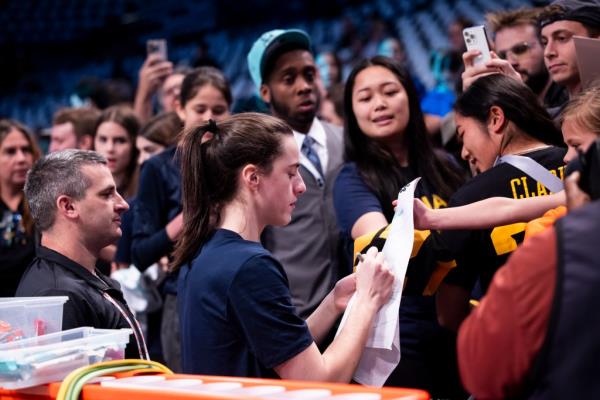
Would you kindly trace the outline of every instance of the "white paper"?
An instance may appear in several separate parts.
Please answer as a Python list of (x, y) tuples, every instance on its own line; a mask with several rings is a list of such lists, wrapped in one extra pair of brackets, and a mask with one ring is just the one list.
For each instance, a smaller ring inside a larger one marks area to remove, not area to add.
[[(398, 364), (400, 360), (399, 319), (399, 309), (406, 272), (412, 250), (414, 238), (413, 205), (414, 191), (420, 178), (417, 178), (401, 189), (398, 196), (398, 203), (384, 247), (382, 251), (389, 266), (396, 276), (392, 295), (388, 303), (381, 308), (376, 316), (373, 327), (357, 369), (354, 376), (354, 380), (362, 384), (381, 387)], [(338, 330), (338, 335), (345, 324), (348, 315), (354, 304), (355, 296), (353, 296), (349, 303)]]

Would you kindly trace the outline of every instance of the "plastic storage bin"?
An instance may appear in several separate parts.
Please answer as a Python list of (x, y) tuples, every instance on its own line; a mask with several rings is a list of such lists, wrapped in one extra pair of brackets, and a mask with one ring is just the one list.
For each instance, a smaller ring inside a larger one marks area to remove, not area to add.
[(36, 337), (0, 345), (0, 387), (7, 389), (15, 389), (33, 386), (61, 380), (74, 370), (80, 367), (103, 361), (123, 359), (125, 348), (129, 341), (131, 329), (99, 329), (88, 327), (82, 327), (60, 332)]
[(22, 297), (0, 298), (0, 344), (10, 342), (21, 339), (62, 331), (63, 307), (64, 303), (68, 300), (68, 296), (50, 296), (48, 297)]

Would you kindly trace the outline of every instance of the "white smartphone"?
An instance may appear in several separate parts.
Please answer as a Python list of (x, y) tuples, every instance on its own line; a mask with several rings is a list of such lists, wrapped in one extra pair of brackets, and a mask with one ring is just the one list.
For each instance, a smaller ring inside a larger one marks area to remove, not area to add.
[(146, 42), (147, 51), (147, 55), (154, 54), (159, 54), (161, 60), (167, 60), (167, 43), (165, 39), (151, 39)]
[(479, 50), (481, 54), (474, 59), (474, 65), (478, 65), (486, 62), (491, 59), (490, 50), (486, 33), (485, 28), (482, 24), (478, 26), (468, 27), (463, 30), (463, 35), (467, 50)]

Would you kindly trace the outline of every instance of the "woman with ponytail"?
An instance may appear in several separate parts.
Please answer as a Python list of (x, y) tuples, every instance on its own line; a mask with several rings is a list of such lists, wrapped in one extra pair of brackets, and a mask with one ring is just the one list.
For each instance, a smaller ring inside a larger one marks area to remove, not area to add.
[[(260, 243), (261, 232), (268, 225), (281, 226), (289, 223), (297, 199), (306, 189), (298, 170), (300, 163), (299, 151), (290, 127), (279, 119), (261, 114), (247, 113), (233, 116), (218, 123), (212, 122), (186, 131), (178, 148), (181, 163), (184, 228), (175, 250), (173, 268), (179, 271), (178, 298), (182, 344), (182, 364), (184, 372), (197, 374), (315, 380), (349, 382), (359, 361), (376, 312), (390, 297), (394, 277), (376, 249), (369, 250), (357, 273), (340, 280), (332, 291), (306, 321), (300, 318), (293, 305), (286, 275), (281, 265)], [(354, 291), (358, 299), (348, 316), (348, 323), (322, 355), (315, 343), (323, 339), (343, 311)]]
[[(134, 220), (133, 225), (133, 237), (131, 251), (134, 264), (142, 270), (166, 257), (170, 257), (175, 243), (180, 237), (183, 227), (183, 221), (181, 201), (181, 186), (180, 165), (175, 153), (175, 144), (146, 161), (141, 168), (138, 196), (133, 207)], [(176, 110), (185, 130), (202, 124), (211, 119), (218, 121), (229, 115), (232, 98), (227, 80), (219, 70), (211, 67), (200, 67), (187, 74), (182, 83), (179, 99), (176, 103)], [(170, 273), (162, 283), (161, 290), (164, 296), (160, 336), (162, 352), (167, 365), (176, 372), (180, 371), (181, 356), (176, 305), (176, 275)]]

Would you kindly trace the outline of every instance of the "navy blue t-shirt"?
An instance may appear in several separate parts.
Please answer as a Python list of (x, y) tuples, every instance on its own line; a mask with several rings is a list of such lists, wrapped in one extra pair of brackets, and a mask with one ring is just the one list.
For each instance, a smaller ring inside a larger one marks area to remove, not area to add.
[(273, 368), (296, 356), (312, 344), (313, 339), (304, 320), (299, 317), (292, 303), (286, 274), (278, 261), (258, 243), (245, 240), (236, 233), (225, 229), (218, 229), (203, 246), (193, 261), (181, 268), (178, 285), (178, 305), (180, 316), (182, 347), (182, 364), (184, 373), (250, 377), (277, 377)]

